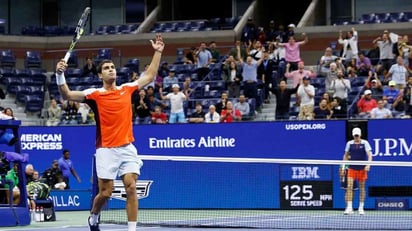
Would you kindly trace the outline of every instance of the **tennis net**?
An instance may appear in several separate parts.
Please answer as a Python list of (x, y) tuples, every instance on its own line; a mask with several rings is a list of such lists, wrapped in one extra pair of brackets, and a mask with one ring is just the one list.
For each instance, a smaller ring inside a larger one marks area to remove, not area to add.
[[(327, 230), (412, 230), (412, 212), (411, 208), (412, 190), (411, 162), (376, 161), (368, 163), (371, 167), (366, 181), (364, 206), (365, 214), (361, 215), (358, 210), (362, 185), (355, 180), (353, 188), (353, 214), (344, 215), (345, 206), (346, 178), (340, 174), (340, 165), (364, 165), (365, 162), (360, 161), (277, 159), (185, 157), (144, 156), (144, 165), (137, 187), (139, 200), (138, 225), (143, 226), (233, 228)], [(126, 223), (125, 196), (121, 182), (117, 182), (112, 197), (101, 214), (101, 223)]]

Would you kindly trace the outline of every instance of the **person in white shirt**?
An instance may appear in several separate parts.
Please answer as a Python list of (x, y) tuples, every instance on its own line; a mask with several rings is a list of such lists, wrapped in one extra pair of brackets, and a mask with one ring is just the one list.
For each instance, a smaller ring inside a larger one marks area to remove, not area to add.
[(370, 115), (372, 119), (378, 119), (393, 118), (392, 113), (389, 109), (384, 107), (385, 105), (384, 101), (381, 99), (377, 101), (378, 106), (372, 109)]
[(302, 84), (300, 84), (297, 91), (297, 95), (299, 98), (300, 102), (300, 106), (298, 118), (302, 120), (308, 117), (305, 115), (312, 114), (313, 114), (315, 102), (314, 98), (315, 94), (315, 90), (314, 86), (310, 84), (310, 79), (312, 79), (308, 76), (304, 76), (302, 80)]
[(403, 58), (400, 56), (399, 55), (396, 59), (396, 63), (391, 66), (385, 77), (390, 78), (388, 77), (392, 77), (392, 80), (395, 81), (396, 85), (396, 88), (401, 89), (405, 88), (405, 87), (409, 73), (406, 68), (403, 62)]
[(166, 96), (163, 95), (162, 88), (159, 89), (160, 96), (163, 100), (167, 99), (170, 100), (170, 106), (171, 110), (169, 118), (169, 123), (187, 123), (184, 111), (184, 101), (188, 100), (188, 95), (180, 91), (180, 86), (177, 84), (173, 84), (172, 87), (172, 92), (167, 94)]
[(349, 30), (347, 33), (346, 39), (342, 37), (342, 31), (339, 31), (339, 34), (338, 43), (342, 45), (343, 46), (343, 50), (342, 57), (343, 58), (347, 61), (352, 60), (353, 58), (357, 59), (358, 57), (358, 33), (353, 26), (350, 32)]
[(214, 105), (210, 105), (209, 107), (209, 111), (205, 114), (205, 123), (219, 123), (220, 121), (220, 116), (216, 111), (216, 107)]

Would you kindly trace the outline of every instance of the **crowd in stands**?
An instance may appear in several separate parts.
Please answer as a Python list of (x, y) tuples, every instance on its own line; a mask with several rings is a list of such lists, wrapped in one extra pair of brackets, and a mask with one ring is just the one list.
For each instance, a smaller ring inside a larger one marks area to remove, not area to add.
[[(253, 120), (265, 104), (276, 101), (275, 120), (300, 119), (383, 118), (375, 113), (381, 112), (381, 106), (391, 112), (386, 118), (410, 117), (412, 113), (411, 91), (412, 53), (407, 35), (399, 35), (386, 30), (370, 43), (374, 45), (370, 50), (358, 48), (358, 41), (361, 36), (354, 27), (346, 32), (339, 31), (335, 40), (326, 45), (325, 53), (320, 56), (316, 66), (306, 67), (300, 55), (300, 48), (310, 42), (309, 37), (304, 33), (300, 35), (295, 34), (295, 24), (290, 24), (286, 27), (271, 20), (266, 28), (255, 25), (253, 18), (249, 17), (240, 37), (226, 54), (222, 54), (217, 43), (213, 41), (200, 41), (198, 47), (192, 47), (179, 55), (174, 63), (162, 62), (155, 80), (147, 86), (134, 94), (132, 98), (134, 123), (139, 124), (212, 122), (228, 122)], [(85, 124), (94, 124), (94, 113), (87, 104), (64, 101), (59, 98), (58, 93), (54, 92), (48, 108), (46, 126)], [(76, 75), (79, 80), (71, 81), (72, 72), (67, 74), (68, 84), (73, 89), (80, 90), (90, 87), (99, 87), (96, 66), (98, 62), (88, 57), (84, 66), (75, 70), (82, 73)], [(144, 74), (147, 64), (142, 72), (124, 67), (117, 69), (119, 84), (135, 80)], [(80, 86), (71, 84), (81, 82)], [(228, 120), (227, 113), (232, 114)]]

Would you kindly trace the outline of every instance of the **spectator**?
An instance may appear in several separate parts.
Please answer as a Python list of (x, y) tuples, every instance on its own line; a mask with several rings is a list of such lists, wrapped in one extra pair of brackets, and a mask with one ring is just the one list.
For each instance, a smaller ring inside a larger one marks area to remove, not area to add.
[(249, 44), (248, 51), (249, 49), (248, 55), (250, 55), (253, 59), (257, 61), (262, 58), (263, 58), (263, 53), (265, 50), (265, 49), (262, 44), (259, 40), (257, 40), (252, 43)]
[(333, 110), (332, 117), (330, 118), (339, 119), (343, 119), (347, 117), (347, 109), (346, 104), (342, 104), (342, 100), (338, 97), (333, 97), (333, 99), (331, 104), (332, 112)]
[(92, 58), (88, 57), (86, 57), (86, 63), (83, 67), (83, 76), (97, 76), (97, 70), (96, 66), (93, 61)]
[(197, 63), (197, 77), (199, 81), (205, 80), (204, 79), (209, 72), (210, 71), (209, 66), (212, 60), (212, 55), (210, 51), (206, 49), (206, 43), (201, 41), (200, 46), (196, 54), (195, 55), (195, 60)]
[(139, 79), (139, 73), (137, 71), (133, 70), (130, 74), (130, 82), (133, 82)]
[(304, 78), (303, 76), (302, 82), (303, 84), (299, 86), (297, 91), (297, 95), (299, 98), (300, 103), (299, 112), (298, 118), (301, 120), (310, 119), (313, 117), (314, 106), (314, 102), (315, 90), (314, 86), (310, 84), (310, 78), (309, 76), (305, 76)]
[(372, 94), (372, 97), (376, 100), (382, 98), (383, 93), (383, 89), (382, 84), (376, 72), (374, 71), (369, 71), (368, 76), (368, 77), (365, 82), (365, 88), (371, 90)]
[(46, 123), (47, 126), (55, 126), (59, 125), (60, 122), (62, 117), (62, 110), (60, 106), (58, 105), (56, 100), (55, 99), (51, 99), (50, 101), (50, 105), (48, 109), (48, 117)]
[(167, 114), (163, 112), (161, 107), (159, 106), (155, 106), (153, 111), (152, 114), (151, 118), (152, 124), (166, 124), (167, 122)]
[(248, 43), (249, 41), (251, 42), (255, 42), (253, 41), (257, 40), (258, 34), (258, 29), (253, 20), (250, 16), (247, 20), (246, 24), (242, 30), (241, 38), (241, 42), (244, 44)]
[(409, 59), (412, 47), (412, 46), (409, 45), (409, 40), (408, 35), (404, 35), (403, 37), (399, 36), (397, 47), (398, 55), (402, 57), (403, 58), (403, 62), (406, 68), (407, 67), (409, 66)]
[(264, 84), (264, 102), (266, 103), (270, 103), (269, 98), (269, 90), (272, 86), (274, 79), (273, 81), (273, 76), (274, 68), (275, 64), (273, 60), (269, 59), (269, 53), (265, 51), (263, 53), (263, 60), (260, 65), (259, 65), (257, 70), (258, 72), (258, 79), (261, 79), (263, 84)]
[(299, 83), (295, 88), (291, 89), (287, 89), (287, 85), (285, 80), (281, 80), (279, 84), (279, 86), (274, 87), (270, 90), (276, 97), (276, 112), (275, 116), (276, 120), (287, 120), (289, 119), (290, 107), (291, 95), (296, 93), (298, 88), (299, 88)]
[(238, 50), (238, 58), (240, 63), (242, 67), (243, 85), (243, 94), (248, 98), (255, 98), (257, 103), (257, 107), (259, 107), (261, 102), (259, 100), (257, 96), (257, 70), (258, 66), (262, 63), (263, 59), (262, 57), (259, 61), (255, 61), (251, 56), (246, 57), (246, 61), (245, 63), (241, 56), (240, 58), (240, 50)]
[(266, 37), (265, 35), (266, 41), (267, 42), (274, 42), (276, 39), (276, 35), (277, 37), (276, 33), (275, 22), (274, 20), (270, 20), (269, 25), (267, 28), (266, 33), (265, 31)]
[(49, 198), (50, 192), (50, 187), (45, 183), (40, 182), (39, 179), (39, 173), (37, 170), (33, 170), (32, 177), (32, 181), (28, 182), (26, 182), (26, 189), (29, 201), (29, 208), (32, 210), (36, 209), (36, 205), (35, 200), (46, 200)]
[(45, 183), (51, 187), (52, 188), (54, 188), (54, 186), (57, 182), (58, 184), (58, 178), (61, 177), (62, 177), (62, 173), (60, 169), (59, 168), (58, 160), (53, 160), (51, 167), (45, 170), (42, 174), (40, 181)]
[(83, 124), (93, 124), (95, 123), (94, 118), (94, 113), (91, 109), (89, 105), (85, 103), (78, 103), (79, 107), (78, 109), (78, 113), (81, 117), (81, 121), (79, 121)]
[(363, 94), (357, 103), (358, 111), (358, 115), (363, 118), (368, 118), (370, 117), (370, 113), (373, 108), (377, 107), (377, 101), (373, 98), (372, 97), (372, 93), (370, 89), (364, 91), (364, 96)]
[(184, 60), (184, 64), (196, 64), (195, 61), (195, 54), (197, 51), (196, 47), (191, 47), (189, 51), (185, 54)]
[(240, 40), (236, 40), (235, 43), (234, 47), (229, 51), (229, 56), (233, 56), (236, 61), (239, 61), (239, 55), (243, 60), (246, 59), (247, 55), (248, 55), (247, 51), (245, 47), (241, 42)]
[(175, 69), (170, 69), (170, 70), (167, 76), (163, 78), (163, 82), (162, 87), (165, 92), (171, 92), (172, 90), (172, 85), (174, 84), (178, 84), (179, 81), (178, 80), (175, 75)]
[(185, 117), (184, 106), (184, 101), (188, 100), (188, 95), (187, 95), (183, 92), (180, 91), (180, 88), (178, 84), (173, 84), (172, 87), (172, 92), (167, 94), (166, 96), (163, 96), (162, 89), (159, 90), (160, 95), (163, 101), (164, 100), (170, 100), (170, 105), (171, 110), (168, 123), (185, 123), (187, 122)]
[(342, 31), (339, 31), (339, 34), (338, 43), (342, 45), (343, 47), (343, 51), (341, 56), (343, 60), (348, 61), (352, 60), (353, 58), (357, 59), (358, 57), (358, 33), (353, 26), (351, 30), (346, 33), (346, 37), (344, 39), (343, 36)]
[(342, 104), (346, 104), (347, 100), (348, 94), (351, 90), (351, 83), (349, 79), (345, 79), (344, 76), (344, 74), (342, 70), (338, 69), (337, 72), (337, 79), (333, 80), (329, 89), (331, 89), (331, 92), (333, 92), (333, 97), (337, 97), (341, 98), (342, 102)]
[(218, 63), (220, 60), (220, 53), (218, 49), (217, 48), (216, 42), (215, 41), (211, 41), (209, 44), (208, 50), (209, 50), (212, 56), (211, 63)]
[(235, 110), (239, 110), (241, 114), (242, 120), (249, 120), (252, 118), (250, 114), (250, 104), (246, 101), (246, 97), (242, 94), (241, 94), (238, 99), (238, 103), (237, 101), (234, 105)]
[[(6, 194), (7, 202), (10, 203), (11, 199), (13, 204), (19, 204), (20, 202), (19, 176), (18, 175), (18, 164), (16, 163), (14, 163), (12, 168), (8, 171), (5, 177), (6, 181), (5, 187), (7, 190), (6, 189)], [(12, 188), (12, 195), (9, 194), (10, 190), (8, 189)]]
[[(150, 102), (148, 97), (146, 95), (146, 91), (145, 89), (141, 89), (139, 90), (134, 92), (132, 96), (132, 101), (135, 117), (135, 123), (138, 124), (149, 124), (151, 120), (151, 112), (152, 110), (150, 106)], [(134, 93), (138, 92), (138, 94)]]
[(288, 38), (295, 35), (295, 32), (294, 31), (296, 26), (294, 26), (296, 25), (292, 23), (288, 25), (288, 28), (286, 32), (286, 35)]
[(406, 81), (409, 75), (409, 73), (403, 62), (403, 58), (400, 56), (399, 55), (396, 59), (396, 63), (392, 65), (391, 66), (389, 70), (386, 74), (385, 77), (387, 78), (391, 77), (392, 81), (394, 81), (397, 89), (402, 89), (405, 87)]
[(381, 99), (377, 101), (377, 107), (373, 108), (370, 113), (370, 118), (375, 119), (381, 119), (388, 118), (392, 118), (392, 112), (387, 108), (385, 108), (385, 105), (384, 100)]
[(384, 106), (387, 108), (392, 108), (392, 104), (394, 103), (396, 99), (400, 94), (400, 90), (396, 88), (396, 84), (395, 81), (391, 80), (389, 83), (388, 87), (385, 87), (383, 91), (383, 95), (382, 99), (384, 100)]
[(321, 99), (318, 106), (314, 108), (314, 118), (317, 119), (329, 119), (331, 118), (333, 114), (333, 110), (332, 110), (328, 107), (327, 100), (325, 99)]
[(385, 30), (382, 36), (383, 37), (378, 37), (372, 41), (375, 45), (379, 47), (379, 52), (380, 56), (379, 59), (379, 63), (377, 66), (377, 70), (379, 74), (381, 74), (386, 75), (393, 63), (393, 53), (392, 51), (393, 43), (389, 37), (389, 32)]
[(303, 61), (299, 61), (298, 64), (298, 69), (294, 71), (290, 72), (290, 67), (292, 66), (288, 63), (286, 66), (286, 70), (285, 77), (288, 78), (292, 78), (293, 82), (293, 87), (296, 87), (302, 80), (302, 78), (306, 76), (311, 78), (315, 78), (317, 74), (314, 72), (312, 68), (309, 70), (305, 70), (305, 66)]
[(169, 75), (169, 71), (168, 62), (164, 61), (160, 64), (160, 66), (158, 72), (158, 77), (159, 75), (162, 79)]
[(78, 124), (78, 111), (79, 105), (77, 102), (70, 100), (65, 101), (67, 102), (62, 102), (62, 106), (63, 112), (62, 116), (63, 118), (62, 123), (65, 124)]
[(207, 112), (205, 115), (205, 123), (219, 123), (220, 121), (220, 116), (216, 111), (216, 107), (214, 105), (210, 105), (209, 108), (208, 114)]
[(197, 102), (195, 107), (195, 111), (191, 114), (188, 120), (191, 123), (203, 123), (205, 120), (205, 112), (203, 111), (203, 107), (201, 103), (199, 102)]
[(33, 176), (34, 168), (32, 164), (27, 164), (25, 168), (25, 174), (26, 180), (26, 184), (31, 183), (29, 182), (33, 181)]
[(19, 119), (14, 116), (14, 112), (13, 112), (12, 108), (8, 107), (4, 109), (3, 113), (8, 116), (12, 117), (13, 120), (17, 120)]
[(330, 71), (330, 64), (334, 62), (338, 57), (334, 55), (331, 47), (327, 47), (325, 50), (324, 55), (322, 55), (319, 61), (319, 74), (323, 76), (327, 76), (327, 75)]
[(235, 98), (239, 97), (240, 94), (242, 77), (240, 69), (237, 64), (233, 56), (229, 56), (228, 60), (227, 58), (226, 60), (222, 66), (222, 79), (225, 80), (227, 89), (228, 89), (228, 96), (231, 98)]
[(221, 99), (220, 101), (216, 103), (215, 108), (216, 112), (220, 115), (221, 111), (225, 109), (226, 109), (226, 105), (228, 101), (228, 94), (226, 92), (222, 92), (221, 95)]
[(362, 52), (360, 52), (359, 55), (359, 57), (356, 62), (356, 66), (358, 73), (358, 75), (363, 76), (367, 76), (372, 67), (372, 65), (370, 59)]
[(183, 87), (182, 91), (188, 96), (190, 96), (193, 91), (194, 91), (195, 86), (190, 76), (186, 76), (185, 79), (185, 80), (182, 85), (183, 85)]
[(308, 42), (308, 38), (306, 34), (302, 32), (302, 36), (305, 38), (301, 41), (296, 42), (294, 36), (290, 36), (287, 43), (283, 43), (275, 42), (276, 46), (285, 47), (285, 58), (286, 62), (290, 64), (290, 69), (291, 71), (299, 69), (298, 68), (298, 62), (301, 61), (300, 52), (300, 46), (304, 45)]
[(371, 63), (374, 69), (375, 68), (376, 68), (379, 62), (380, 56), (380, 50), (378, 46), (376, 45), (378, 44), (374, 44), (372, 48), (368, 51), (367, 56), (371, 61)]
[(72, 160), (70, 158), (70, 152), (68, 149), (64, 149), (62, 153), (62, 157), (58, 160), (58, 164), (59, 168), (62, 172), (63, 179), (66, 184), (66, 188), (64, 189), (70, 189), (70, 179), (69, 181), (70, 175), (73, 175), (80, 184), (81, 180), (74, 167), (73, 164)]
[(405, 88), (403, 90), (403, 99), (405, 106), (405, 116), (411, 118), (412, 116), (412, 76), (409, 76), (408, 79), (408, 81)]
[(240, 111), (234, 108), (233, 107), (233, 103), (230, 101), (228, 101), (227, 104), (226, 109), (222, 110), (220, 117), (220, 121), (224, 123), (228, 123), (241, 121), (242, 120), (242, 116)]

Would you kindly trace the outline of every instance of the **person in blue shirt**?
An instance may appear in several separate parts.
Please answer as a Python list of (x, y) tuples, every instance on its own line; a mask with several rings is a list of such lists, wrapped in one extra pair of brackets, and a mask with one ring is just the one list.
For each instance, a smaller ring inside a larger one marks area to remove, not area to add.
[[(364, 202), (366, 194), (365, 187), (365, 183), (367, 179), (367, 174), (370, 169), (370, 165), (355, 165), (349, 164), (347, 167), (347, 188), (345, 197), (346, 199), (346, 208), (344, 212), (344, 215), (353, 214), (353, 209), (352, 205), (353, 197), (353, 190), (354, 180), (357, 180), (359, 183), (360, 194), (358, 211), (360, 215), (364, 215)], [(367, 140), (361, 139), (361, 129), (357, 127), (352, 129), (353, 140), (347, 141), (345, 148), (345, 152), (342, 160), (360, 161), (371, 162), (372, 158), (371, 146)], [(344, 173), (344, 166), (342, 166), (340, 170), (341, 177)]]
[(66, 184), (66, 188), (64, 189), (70, 189), (69, 179), (70, 175), (73, 175), (80, 184), (81, 180), (73, 166), (73, 163), (70, 158), (70, 152), (68, 149), (64, 149), (63, 152), (62, 156), (58, 161), (58, 166), (62, 173), (64, 181)]
[(388, 87), (384, 88), (383, 93), (383, 100), (387, 101), (385, 106), (388, 108), (391, 108), (392, 104), (394, 103), (396, 99), (399, 95), (400, 94), (400, 90), (396, 88), (396, 84), (395, 81), (392, 80), (388, 82)]

